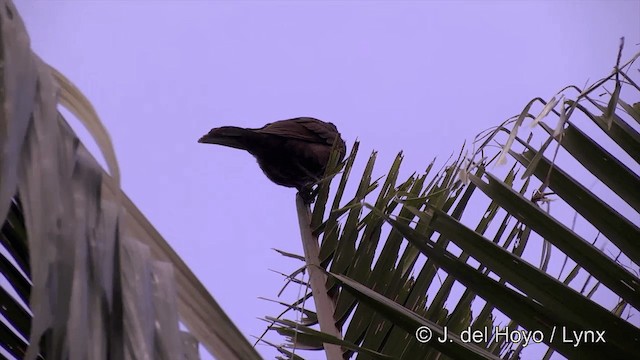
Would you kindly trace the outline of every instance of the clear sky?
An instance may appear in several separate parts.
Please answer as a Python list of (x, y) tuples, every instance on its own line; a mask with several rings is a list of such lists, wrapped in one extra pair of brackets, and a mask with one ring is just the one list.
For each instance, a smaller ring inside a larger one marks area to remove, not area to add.
[[(384, 174), (398, 150), (405, 150), (404, 175), (423, 170), (433, 157), (446, 158), (477, 133), (520, 112), (528, 101), (537, 96), (549, 98), (567, 84), (583, 85), (611, 72), (621, 35), (627, 38), (623, 60), (640, 50), (640, 1), (317, 1), (44, 1), (16, 0), (36, 53), (71, 79), (91, 101), (112, 137), (121, 170), (124, 190), (190, 267), (246, 336), (260, 336), (266, 324), (257, 318), (277, 314), (281, 308), (257, 298), (274, 298), (284, 281), (269, 268), (288, 273), (299, 265), (276, 254), (271, 247), (302, 254), (292, 189), (275, 186), (266, 179), (251, 156), (241, 151), (197, 143), (197, 139), (211, 128), (223, 125), (259, 127), (271, 121), (310, 115), (337, 124), (349, 146), (357, 137), (361, 142), (361, 160), (353, 176), (357, 176), (370, 150), (379, 150), (378, 175)], [(262, 345), (258, 350), (268, 358), (273, 358), (274, 351)]]

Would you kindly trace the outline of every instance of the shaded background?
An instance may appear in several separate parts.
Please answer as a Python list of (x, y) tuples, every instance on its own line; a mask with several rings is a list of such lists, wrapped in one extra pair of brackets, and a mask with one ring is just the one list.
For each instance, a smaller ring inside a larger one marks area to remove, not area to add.
[[(379, 150), (377, 174), (382, 176), (399, 150), (405, 151), (404, 176), (423, 169), (436, 156), (443, 161), (479, 132), (520, 112), (532, 97), (549, 98), (567, 84), (584, 85), (607, 75), (614, 65), (620, 36), (626, 36), (625, 60), (640, 49), (640, 1), (411, 1), (407, 2), (361, 1), (296, 2), (292, 1), (23, 1), (15, 1), (29, 31), (34, 51), (74, 82), (90, 99), (112, 137), (122, 174), (122, 188), (190, 267), (246, 336), (259, 336), (267, 325), (257, 318), (276, 314), (282, 309), (257, 297), (275, 298), (284, 280), (269, 269), (288, 273), (299, 265), (276, 254), (271, 247), (302, 254), (294, 201), (294, 190), (275, 186), (265, 178), (249, 154), (195, 142), (212, 127), (224, 125), (259, 127), (265, 123), (297, 116), (312, 116), (336, 123), (349, 146), (357, 137), (361, 142), (359, 166), (354, 168), (357, 177), (370, 150)], [(84, 130), (75, 126), (87, 146), (96, 149)], [(263, 345), (257, 349), (268, 359), (276, 352)]]

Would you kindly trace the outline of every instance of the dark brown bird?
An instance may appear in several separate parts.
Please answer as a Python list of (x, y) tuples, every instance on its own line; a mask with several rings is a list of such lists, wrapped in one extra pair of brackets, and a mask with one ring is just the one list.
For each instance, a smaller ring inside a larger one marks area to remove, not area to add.
[(313, 197), (311, 190), (312, 186), (323, 177), (331, 152), (333, 144), (337, 142), (336, 147), (339, 152), (339, 161), (342, 161), (346, 153), (346, 146), (334, 124), (308, 117), (302, 117), (274, 122), (257, 129), (252, 129), (229, 126), (215, 128), (199, 139), (198, 143), (216, 144), (245, 150), (252, 154), (265, 174), (270, 180), (279, 185), (296, 188), (306, 202), (310, 202)]

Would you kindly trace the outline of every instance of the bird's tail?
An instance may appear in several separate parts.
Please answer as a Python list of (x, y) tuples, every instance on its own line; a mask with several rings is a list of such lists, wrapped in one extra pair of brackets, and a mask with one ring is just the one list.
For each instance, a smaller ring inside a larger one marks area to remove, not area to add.
[(199, 143), (216, 144), (239, 149), (248, 150), (258, 141), (261, 134), (256, 133), (254, 130), (230, 126), (226, 126), (224, 127), (214, 128), (207, 134), (201, 137), (198, 141)]

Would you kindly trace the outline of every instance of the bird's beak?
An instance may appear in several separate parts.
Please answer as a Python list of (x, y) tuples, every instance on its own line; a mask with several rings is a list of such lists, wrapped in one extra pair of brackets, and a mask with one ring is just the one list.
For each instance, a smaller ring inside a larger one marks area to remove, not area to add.
[(210, 138), (209, 137), (208, 133), (207, 135), (202, 136), (198, 141), (198, 143), (212, 143)]

